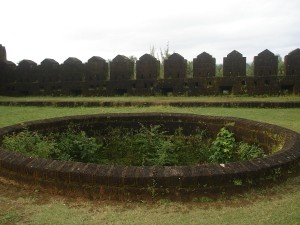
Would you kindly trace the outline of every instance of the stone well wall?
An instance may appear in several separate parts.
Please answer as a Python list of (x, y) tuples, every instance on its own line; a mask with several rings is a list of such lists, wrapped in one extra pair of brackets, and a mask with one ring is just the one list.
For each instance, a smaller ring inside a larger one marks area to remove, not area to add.
[(60, 193), (85, 196), (92, 198), (109, 199), (138, 199), (158, 197), (168, 197), (178, 199), (189, 199), (196, 195), (201, 195), (205, 193), (215, 193), (236, 188), (236, 180), (240, 183), (242, 187), (247, 187), (272, 182), (278, 178), (283, 178), (294, 170), (298, 170), (300, 166), (300, 135), (295, 132), (278, 126), (241, 119), (226, 117), (218, 117), (187, 114), (174, 114), (149, 113), (145, 114), (118, 114), (75, 116), (29, 122), (0, 129), (0, 137), (6, 134), (23, 130), (24, 126), (31, 130), (37, 130), (41, 132), (46, 132), (64, 130), (70, 123), (79, 124), (83, 130), (101, 130), (108, 126), (139, 127), (138, 122), (145, 124), (160, 124), (172, 131), (179, 126), (192, 132), (198, 127), (208, 129), (214, 136), (224, 125), (234, 133), (237, 140), (253, 143), (257, 143), (263, 146), (267, 152), (275, 147), (282, 146), (279, 151), (267, 157), (248, 161), (237, 162), (223, 165), (215, 164), (188, 166), (125, 166), (115, 165), (107, 166), (88, 163), (68, 162), (27, 157), (21, 154), (0, 149), (0, 175), (18, 182)]

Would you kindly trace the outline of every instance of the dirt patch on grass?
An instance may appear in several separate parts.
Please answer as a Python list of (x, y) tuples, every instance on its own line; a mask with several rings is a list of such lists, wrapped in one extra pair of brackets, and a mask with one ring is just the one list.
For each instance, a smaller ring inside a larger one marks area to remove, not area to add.
[[(240, 222), (249, 219), (253, 220), (251, 214), (258, 214), (266, 209), (270, 213), (269, 217), (274, 218), (279, 213), (291, 212), (287, 208), (292, 208), (296, 211), (288, 224), (295, 224), (298, 207), (295, 210), (295, 205), (299, 198), (300, 177), (299, 175), (281, 184), (261, 189), (254, 189), (244, 193), (237, 194), (232, 196), (228, 195), (215, 199), (201, 196), (197, 199), (191, 202), (173, 202), (168, 199), (160, 199), (156, 201), (147, 201), (135, 202), (105, 201), (89, 200), (77, 197), (76, 198), (48, 193), (41, 190), (33, 189), (0, 177), (0, 224), (62, 224), (126, 224), (152, 224), (157, 218), (157, 224), (200, 224), (226, 224), (233, 218), (239, 218)], [(263, 214), (254, 219), (254, 224), (264, 216)], [(196, 218), (197, 223), (190, 223), (190, 218)], [(279, 209), (272, 214), (274, 208), (279, 205)], [(177, 217), (181, 220), (174, 221)], [(228, 216), (233, 213), (234, 217)], [(247, 218), (243, 218), (248, 214)]]
[[(88, 200), (87, 198), (67, 196), (46, 192), (42, 189), (37, 189), (27, 185), (22, 184), (0, 177), (0, 197), (8, 204), (12, 201), (17, 201), (21, 199), (27, 199), (23, 203), (30, 204), (43, 205), (55, 201), (63, 201), (68, 205), (72, 207), (79, 207), (88, 205), (93, 206), (115, 206), (122, 210), (123, 206), (125, 209), (139, 207), (141, 204), (150, 208), (155, 207), (158, 205), (183, 204), (189, 207), (214, 207), (218, 208), (227, 207), (241, 207), (253, 204), (258, 201), (271, 201), (275, 199), (281, 198), (287, 193), (294, 193), (299, 191), (300, 183), (300, 176), (298, 176), (289, 179), (289, 180), (281, 184), (274, 184), (259, 188), (249, 190), (245, 192), (237, 193), (217, 193), (216, 195), (204, 196), (200, 196), (194, 199), (190, 202), (186, 202), (178, 201), (174, 202), (168, 199), (162, 198), (154, 201), (150, 200), (146, 201), (134, 201), (96, 200)], [(2, 202), (0, 208), (6, 209), (7, 207)]]

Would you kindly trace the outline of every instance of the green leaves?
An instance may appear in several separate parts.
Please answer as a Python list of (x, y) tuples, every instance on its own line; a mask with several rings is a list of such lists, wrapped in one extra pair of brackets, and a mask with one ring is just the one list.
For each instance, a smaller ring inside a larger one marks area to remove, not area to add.
[(147, 166), (158, 165), (162, 166), (185, 165), (193, 165), (207, 163), (227, 163), (240, 160), (248, 160), (264, 156), (264, 151), (258, 146), (245, 143), (237, 143), (234, 137), (234, 134), (225, 128), (221, 129), (214, 141), (208, 138), (207, 132), (203, 130), (196, 130), (194, 134), (186, 136), (181, 128), (176, 129), (174, 134), (170, 134), (159, 125), (151, 125), (147, 127), (141, 124), (140, 128), (136, 130), (121, 128), (109, 128), (101, 133), (97, 132), (91, 137), (77, 127), (71, 125), (65, 132), (57, 133), (44, 136), (36, 132), (32, 132), (25, 130), (17, 134), (6, 136), (3, 141), (3, 147), (10, 150), (20, 152), (29, 156), (33, 156), (43, 158), (48, 158), (71, 161), (89, 162), (103, 164), (115, 164), (122, 165)]
[(3, 147), (9, 150), (19, 152), (29, 156), (32, 156), (42, 158), (47, 158), (63, 160), (69, 161), (70, 160), (74, 161), (87, 162), (95, 162), (95, 154), (99, 146), (96, 142), (96, 138), (87, 137), (85, 132), (77, 130), (73, 127), (70, 126), (65, 132), (57, 134), (51, 134), (47, 136), (44, 136), (36, 132), (31, 132), (25, 129), (25, 130), (17, 134), (13, 134), (9, 136), (5, 136), (3, 142)]
[(220, 163), (228, 163), (233, 161), (235, 152), (235, 147), (236, 149), (237, 144), (234, 137), (234, 134), (228, 130), (224, 127), (223, 127), (218, 134), (216, 139), (212, 142), (212, 152), (213, 154), (209, 158), (211, 162)]
[(8, 135), (4, 137), (2, 145), (3, 145), (3, 147), (9, 150), (16, 151), (24, 154), (28, 156), (33, 156), (43, 158), (51, 158), (51, 154), (56, 151), (55, 150), (55, 145), (51, 137), (46, 137), (41, 135), (36, 132), (31, 132), (26, 129), (25, 130), (17, 134)]
[(240, 142), (236, 142), (235, 137), (234, 139), (234, 134), (225, 128), (222, 128), (218, 134), (216, 139), (212, 142), (212, 149), (211, 147), (212, 154), (209, 158), (211, 162), (216, 163), (227, 163), (235, 161), (244, 160), (249, 160), (265, 156), (265, 154), (262, 148), (256, 145), (251, 145), (247, 143)]
[(238, 154), (240, 159), (243, 160), (249, 160), (265, 156), (265, 154), (262, 148), (256, 145), (249, 145), (251, 144), (241, 142), (239, 145)]
[(85, 162), (96, 162), (95, 154), (100, 147), (97, 143), (95, 138), (91, 137), (88, 137), (84, 131), (80, 131), (79, 129), (75, 127), (69, 126), (67, 131), (56, 135), (56, 145), (55, 145), (58, 150), (56, 153), (58, 155), (52, 157), (56, 157), (57, 159), (66, 160)]

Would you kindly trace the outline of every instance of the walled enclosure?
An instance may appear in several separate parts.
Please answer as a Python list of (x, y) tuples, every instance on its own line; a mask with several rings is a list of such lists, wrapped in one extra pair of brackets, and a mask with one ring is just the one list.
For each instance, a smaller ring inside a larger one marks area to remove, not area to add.
[[(278, 126), (237, 118), (204, 116), (189, 114), (149, 113), (145, 114), (117, 114), (77, 116), (35, 121), (7, 127), (0, 129), (0, 141), (5, 134), (22, 131), (25, 125), (27, 129), (43, 132), (57, 131), (65, 129), (70, 123), (79, 124), (83, 130), (101, 130), (108, 126), (117, 127), (121, 126), (134, 128), (139, 126), (139, 122), (146, 125), (152, 124), (159, 124), (171, 131), (179, 127), (192, 133), (198, 127), (209, 130), (214, 135), (226, 124), (228, 129), (235, 133), (235, 137), (238, 141), (242, 140), (249, 143), (257, 143), (264, 147), (267, 152), (275, 147), (282, 146), (278, 151), (268, 157), (247, 161), (243, 161), (227, 164), (210, 164), (190, 166), (122, 166), (116, 165), (106, 166), (88, 163), (68, 162), (27, 157), (21, 154), (0, 149), (0, 175), (19, 182), (28, 184), (35, 188), (44, 188), (51, 191), (66, 194), (82, 195), (92, 198), (125, 200), (132, 199), (136, 200), (155, 196), (160, 197), (169, 197), (175, 199), (187, 199), (207, 193), (219, 193), (237, 188), (253, 186), (271, 182), (278, 178), (285, 178), (288, 173), (300, 167), (300, 136), (295, 132)], [(240, 182), (241, 186), (235, 186), (236, 181)]]
[(144, 54), (135, 62), (123, 55), (118, 55), (109, 63), (100, 57), (96, 56), (91, 57), (87, 63), (82, 63), (78, 58), (70, 57), (61, 65), (52, 59), (44, 59), (39, 66), (31, 60), (22, 60), (17, 66), (6, 59), (6, 52), (4, 46), (0, 45), (0, 95), (13, 96), (40, 95), (51, 95), (55, 96), (68, 95), (101, 96), (130, 95), (182, 95), (189, 96), (230, 94), (243, 95), (264, 95), (293, 94), (300, 94), (300, 49), (296, 49), (285, 56), (285, 76), (277, 76), (278, 70), (278, 57), (267, 49), (254, 57), (254, 76), (246, 75), (246, 59), (242, 54), (235, 50), (228, 54), (223, 60), (223, 77), (216, 77), (216, 59), (206, 52), (199, 54), (193, 61), (193, 77), (187, 77), (187, 60), (178, 53), (172, 54), (163, 64), (164, 77), (160, 72), (160, 61), (148, 54)]

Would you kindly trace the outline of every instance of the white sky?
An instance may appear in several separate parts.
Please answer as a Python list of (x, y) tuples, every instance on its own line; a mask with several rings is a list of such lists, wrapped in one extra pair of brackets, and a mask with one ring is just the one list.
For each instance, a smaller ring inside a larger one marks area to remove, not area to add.
[(180, 54), (188, 60), (191, 60), (204, 51), (214, 56), (218, 63), (222, 63), (223, 57), (233, 50), (237, 50), (246, 57), (248, 62), (252, 61), (254, 56), (267, 48), (275, 54), (279, 54), (283, 57), (291, 51), (300, 47), (300, 0), (177, 0), (84, 0), (3, 0), (1, 4), (0, 17), (0, 43), (6, 47), (8, 60), (17, 63), (23, 59), (31, 59), (39, 64), (44, 58), (52, 58), (61, 63), (69, 57), (76, 57), (85, 62), (93, 56), (100, 56), (105, 59), (112, 59), (118, 54), (129, 56), (133, 55), (138, 58), (144, 54), (150, 52), (150, 46), (155, 46), (156, 50), (165, 49), (168, 42), (171, 53), (176, 52)]

